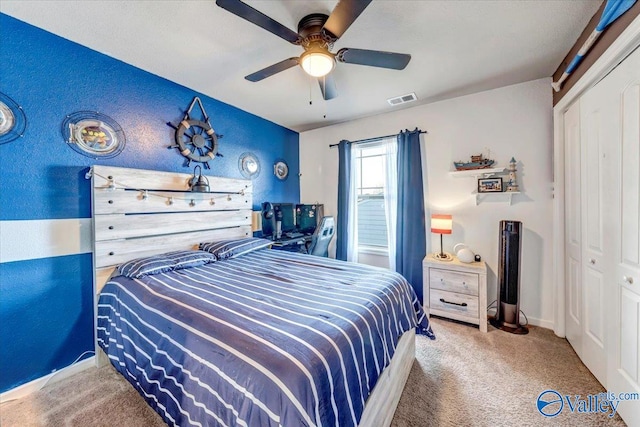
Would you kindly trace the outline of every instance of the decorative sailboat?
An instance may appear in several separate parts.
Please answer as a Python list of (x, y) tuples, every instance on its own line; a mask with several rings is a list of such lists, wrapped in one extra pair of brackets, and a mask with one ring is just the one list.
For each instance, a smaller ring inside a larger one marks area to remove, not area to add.
[(457, 171), (467, 170), (482, 169), (489, 168), (494, 165), (495, 161), (491, 159), (484, 159), (481, 153), (480, 155), (471, 155), (471, 161), (469, 162), (458, 161), (453, 163)]

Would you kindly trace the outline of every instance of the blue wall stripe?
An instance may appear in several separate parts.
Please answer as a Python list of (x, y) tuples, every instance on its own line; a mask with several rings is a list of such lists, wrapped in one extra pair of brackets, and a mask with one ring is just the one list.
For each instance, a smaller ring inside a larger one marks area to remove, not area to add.
[[(89, 167), (94, 164), (189, 173), (195, 165), (185, 169), (184, 159), (176, 149), (167, 149), (173, 142), (173, 131), (165, 122), (178, 123), (194, 96), (200, 97), (216, 132), (224, 135), (219, 144), (219, 152), (224, 155), (210, 162), (212, 170), (204, 170), (207, 175), (242, 178), (237, 166), (239, 154), (248, 151), (256, 154), (262, 166), (262, 173), (254, 182), (254, 209), (264, 201), (299, 202), (299, 134), (249, 113), (0, 13), (2, 36), (0, 55), (0, 90), (21, 105), (27, 117), (28, 124), (24, 137), (0, 146), (0, 221), (90, 218), (90, 183), (84, 176)], [(91, 254), (2, 263), (0, 273), (1, 300), (0, 309), (0, 391), (4, 391), (66, 366), (84, 351), (93, 349), (93, 313)], [(62, 135), (61, 125), (67, 114), (83, 110), (97, 111), (112, 117), (122, 126), (127, 138), (126, 149), (116, 157), (106, 160), (87, 158), (68, 147)], [(282, 182), (273, 175), (272, 166), (280, 158), (289, 164), (290, 176)], [(25, 239), (21, 244), (27, 246), (37, 244)]]
[(3, 301), (0, 313), (0, 364), (2, 371), (0, 378), (0, 393), (34, 379), (41, 377), (70, 364), (83, 352), (94, 350), (93, 335), (92, 254), (82, 254), (0, 264), (0, 294)]

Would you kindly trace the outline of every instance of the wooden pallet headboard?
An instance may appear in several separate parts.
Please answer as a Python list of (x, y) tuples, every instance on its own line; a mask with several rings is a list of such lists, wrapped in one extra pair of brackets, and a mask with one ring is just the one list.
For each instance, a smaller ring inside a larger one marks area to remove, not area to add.
[(190, 174), (143, 170), (96, 165), (92, 167), (92, 208), (94, 244), (95, 293), (98, 293), (116, 266), (131, 259), (181, 249), (196, 249), (200, 242), (251, 236), (252, 184), (251, 180), (207, 176), (210, 187), (210, 193), (193, 193), (189, 191)]

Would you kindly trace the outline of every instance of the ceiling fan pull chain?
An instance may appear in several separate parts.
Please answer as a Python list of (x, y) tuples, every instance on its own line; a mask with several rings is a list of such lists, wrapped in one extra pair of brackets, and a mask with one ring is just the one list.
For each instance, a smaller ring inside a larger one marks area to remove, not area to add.
[[(323, 119), (326, 119), (327, 107), (327, 102), (325, 102), (323, 103), (324, 109)], [(323, 85), (326, 89), (326, 77), (327, 77), (326, 75), (322, 77), (323, 81)], [(323, 96), (324, 98), (324, 94), (323, 92)]]

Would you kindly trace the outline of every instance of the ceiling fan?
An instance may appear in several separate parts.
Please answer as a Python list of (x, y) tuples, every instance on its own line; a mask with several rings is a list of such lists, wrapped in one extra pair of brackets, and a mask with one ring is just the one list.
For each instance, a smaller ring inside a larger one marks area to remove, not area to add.
[(239, 0), (216, 0), (216, 4), (222, 8), (272, 33), (295, 45), (301, 46), (305, 51), (298, 57), (289, 58), (246, 76), (245, 79), (256, 82), (293, 67), (299, 64), (310, 76), (317, 77), (324, 100), (328, 100), (337, 97), (336, 85), (331, 72), (338, 62), (401, 70), (405, 68), (411, 59), (410, 55), (397, 53), (363, 49), (343, 48), (334, 54), (330, 52), (334, 44), (346, 31), (370, 3), (373, 0), (340, 0), (329, 16), (321, 13), (315, 13), (305, 16), (299, 21), (297, 33), (243, 2)]

